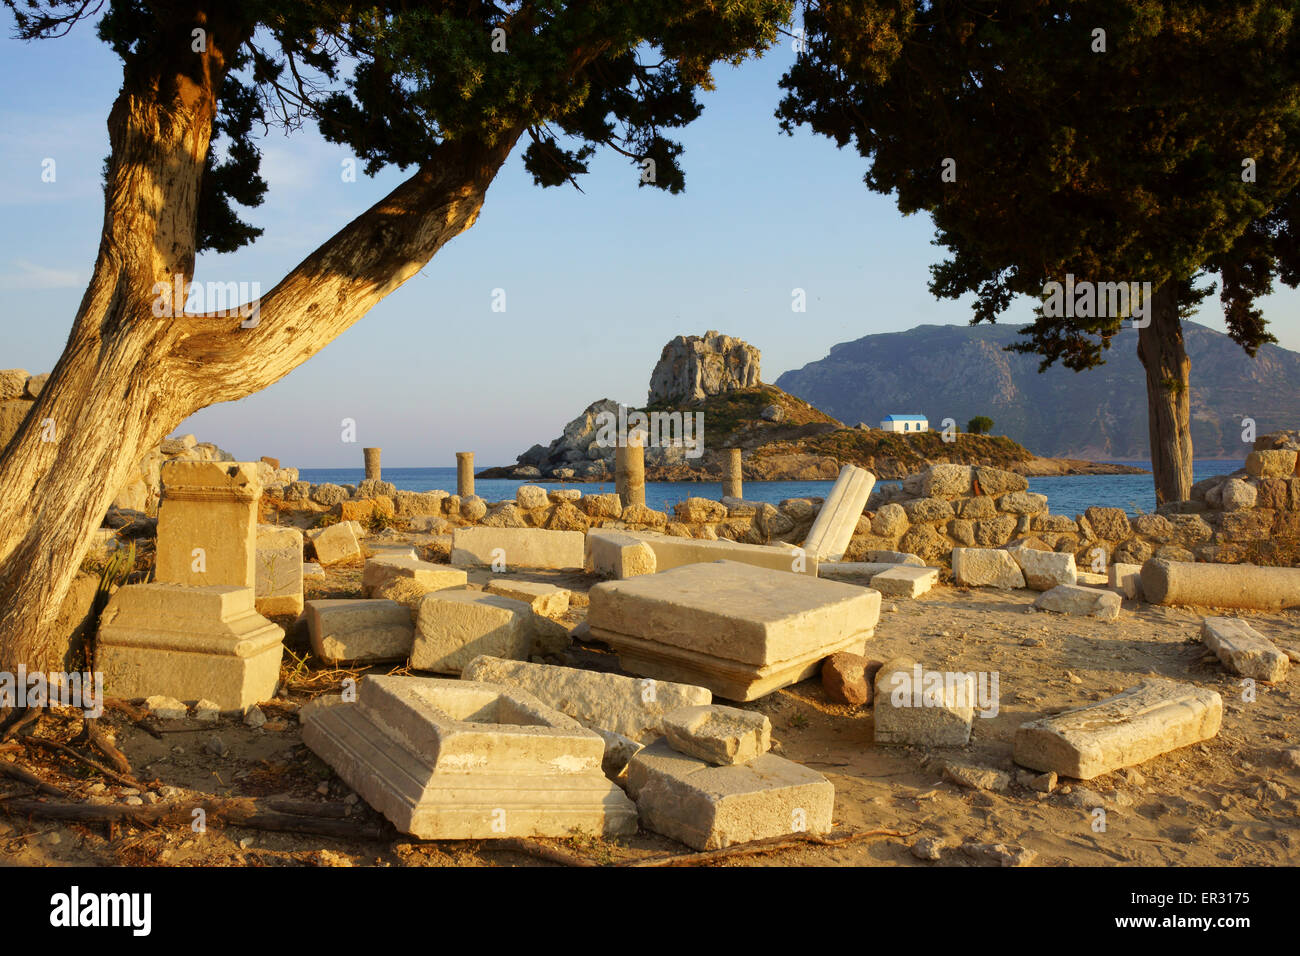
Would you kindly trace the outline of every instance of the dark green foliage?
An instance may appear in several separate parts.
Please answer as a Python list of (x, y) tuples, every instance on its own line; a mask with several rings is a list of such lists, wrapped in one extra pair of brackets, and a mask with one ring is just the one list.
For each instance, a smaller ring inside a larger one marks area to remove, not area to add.
[(989, 433), (993, 427), (994, 423), (992, 419), (983, 415), (972, 418), (968, 423), (967, 430), (970, 434), (981, 435)]

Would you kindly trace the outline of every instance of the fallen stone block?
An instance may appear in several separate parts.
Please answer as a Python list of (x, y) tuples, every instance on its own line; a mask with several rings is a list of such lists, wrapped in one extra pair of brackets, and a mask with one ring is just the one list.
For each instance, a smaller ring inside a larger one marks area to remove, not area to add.
[(822, 665), (821, 678), (823, 688), (832, 701), (853, 706), (869, 705), (872, 701), (874, 676), (880, 665), (872, 666), (872, 661), (863, 656), (846, 652), (839, 652), (826, 658)]
[(896, 658), (884, 664), (875, 675), (874, 738), (877, 743), (925, 746), (965, 746), (969, 741), (973, 721), (976, 692), (974, 676), (968, 673), (928, 671), (911, 658)]
[(303, 584), (303, 536), (300, 529), (258, 524), (256, 538), (256, 569), (255, 608), (262, 615), (298, 615), (304, 610)]
[(654, 574), (657, 569), (656, 554), (649, 544), (629, 534), (621, 532), (593, 529), (586, 532), (584, 565), (587, 572), (607, 578), (620, 580), (644, 574)]
[(882, 573), (904, 566), (893, 562), (825, 562), (819, 564), (818, 578), (869, 587), (873, 578)]
[(645, 542), (654, 552), (656, 572), (662, 572), (686, 565), (708, 563), (724, 560), (780, 571), (800, 573), (816, 577), (820, 561), (804, 549), (786, 545), (756, 545), (724, 540), (708, 540), (682, 537), (647, 531), (624, 531), (619, 534)]
[(708, 687), (715, 695), (738, 701), (752, 700), (817, 673), (823, 659), (837, 651), (863, 652), (879, 617), (880, 594), (875, 590), (727, 561), (681, 567), (624, 581), (603, 582), (590, 589), (587, 621), (593, 638), (608, 643), (619, 655), (623, 668), (635, 674)]
[(467, 575), (464, 570), (404, 557), (375, 557), (367, 560), (363, 571), (362, 582), (363, 592), (369, 597), (375, 597), (385, 586), (398, 579), (408, 579), (417, 587), (426, 592), (467, 587)]
[(922, 567), (926, 566), (924, 561), (917, 555), (912, 553), (883, 550), (867, 550), (863, 556), (866, 563), (901, 564)]
[(604, 741), (605, 749), (602, 761), (602, 770), (608, 779), (620, 784), (625, 784), (627, 767), (633, 757), (643, 748), (644, 744), (615, 732), (596, 728), (589, 728)]
[(1300, 606), (1300, 568), (1182, 562), (1152, 558), (1142, 566), (1141, 583), (1145, 599), (1151, 603), (1165, 605), (1194, 605), (1275, 611)]
[(369, 559), (391, 559), (415, 561), (420, 558), (412, 545), (398, 543), (386, 544), (371, 542), (366, 545), (364, 549)]
[(636, 808), (600, 769), (606, 746), (600, 737), (520, 690), (472, 682), (421, 678), (368, 676), (359, 681), (357, 702), (313, 709), (303, 727), (303, 741), (374, 808), (385, 815), (400, 831), (424, 839), (488, 839), (512, 837), (570, 837), (576, 832), (607, 836), (636, 832)]
[(954, 579), (959, 586), (974, 587), (988, 586), (1005, 589), (1025, 588), (1026, 584), (1020, 566), (1009, 552), (999, 549), (973, 548), (954, 548), (951, 553)]
[(445, 590), (428, 593), (419, 605), (411, 662), (412, 668), (441, 673), (459, 674), (469, 662), (480, 655), (526, 660), (533, 651), (534, 635), (531, 608), (525, 603), (485, 592)]
[(536, 613), (548, 616), (561, 616), (568, 611), (571, 594), (570, 590), (546, 583), (525, 581), (508, 578), (494, 578), (486, 586), (486, 591), (527, 603)]
[(1106, 591), (1074, 585), (1059, 585), (1042, 593), (1034, 603), (1035, 608), (1061, 613), (1087, 616), (1106, 621), (1114, 621), (1118, 619), (1121, 604), (1119, 595), (1112, 591)]
[(1011, 781), (1009, 774), (989, 768), (960, 763), (951, 762), (944, 765), (943, 774), (945, 779), (967, 789), (972, 789), (1002, 792), (1009, 788)]
[(451, 564), (459, 566), (486, 566), (498, 571), (514, 568), (536, 568), (579, 570), (583, 568), (585, 540), (583, 532), (524, 528), (494, 528), (481, 527), (457, 528), (453, 534)]
[(631, 761), (627, 768), (628, 792), (635, 798), (642, 826), (702, 851), (800, 832), (827, 833), (831, 827), (835, 793), (833, 785), (817, 772), (768, 752), (743, 765), (715, 767), (704, 761), (676, 752), (662, 739), (644, 748)]
[(1088, 571), (1076, 570), (1076, 583), (1081, 586), (1106, 588), (1110, 586), (1109, 576), (1106, 574)]
[(1028, 768), (1086, 780), (1114, 770), (1142, 763), (1152, 757), (1212, 738), (1218, 733), (1222, 715), (1222, 700), (1218, 693), (1189, 684), (1152, 679), (1113, 697), (1082, 707), (1022, 724), (1015, 735), (1014, 758), (1017, 763)]
[(409, 609), (395, 601), (383, 599), (326, 599), (306, 602), (306, 617), (313, 654), (328, 663), (390, 661), (406, 660), (411, 654), (414, 638), (414, 630)]
[(718, 705), (706, 705), (676, 709), (664, 715), (665, 738), (674, 750), (718, 766), (743, 764), (770, 750), (771, 725), (767, 715)]
[(1074, 554), (1039, 550), (1027, 547), (1007, 549), (1021, 569), (1027, 587), (1040, 591), (1047, 591), (1059, 585), (1077, 585), (1077, 571)]
[(111, 697), (127, 699), (164, 695), (183, 701), (212, 700), (224, 710), (240, 710), (273, 697), (278, 683), (284, 631), (254, 611), (255, 589), (230, 586), (195, 587), (165, 583), (121, 586), (110, 600), (101, 617), (96, 652), (96, 668), (104, 673), (104, 692)]
[(712, 702), (712, 693), (704, 687), (542, 664), (484, 656), (475, 658), (463, 669), (462, 678), (524, 689), (548, 705), (570, 716), (589, 729), (609, 731), (643, 743), (649, 743), (665, 734), (663, 722), (666, 713), (685, 707), (708, 705)]
[(1239, 619), (1224, 617), (1210, 617), (1203, 620), (1202, 639), (1226, 667), (1240, 675), (1268, 682), (1277, 682), (1285, 679), (1290, 667), (1290, 660), (1286, 654), (1249, 624)]
[(173, 697), (161, 695), (152, 695), (144, 700), (144, 707), (151, 715), (163, 720), (174, 720), (185, 719), (188, 715), (188, 709), (184, 703)]
[(324, 567), (361, 557), (361, 546), (357, 535), (350, 522), (341, 522), (325, 528), (309, 531), (307, 536), (312, 543), (319, 563)]
[(845, 464), (810, 529), (804, 543), (804, 551), (820, 560), (840, 561), (850, 544), (876, 478), (870, 472), (851, 464)]
[(938, 568), (923, 568), (901, 565), (879, 573), (871, 579), (871, 587), (885, 596), (898, 596), (914, 599), (928, 592), (938, 581)]
[(1110, 587), (1125, 598), (1143, 600), (1143, 593), (1141, 585), (1141, 566), (1136, 564), (1114, 563), (1108, 567), (1108, 583)]

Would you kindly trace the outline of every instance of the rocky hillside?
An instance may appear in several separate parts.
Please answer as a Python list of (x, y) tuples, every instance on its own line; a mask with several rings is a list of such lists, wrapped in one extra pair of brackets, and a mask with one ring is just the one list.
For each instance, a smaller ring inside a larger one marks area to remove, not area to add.
[[(1019, 326), (923, 326), (904, 332), (872, 335), (833, 347), (826, 358), (780, 375), (776, 385), (845, 421), (877, 425), (887, 413), (923, 412), (934, 426), (949, 416), (962, 426), (974, 416), (985, 415), (995, 420), (994, 431), (1042, 454), (1101, 460), (1149, 458), (1144, 374), (1136, 355), (1136, 333), (1128, 330), (1114, 339), (1103, 367), (1077, 373), (1056, 366), (1039, 375), (1039, 357), (1006, 352), (1003, 347), (1019, 339)], [(1300, 418), (1300, 353), (1267, 344), (1253, 359), (1225, 335), (1195, 323), (1183, 323), (1191, 367), (1193, 445), (1198, 457), (1242, 458), (1251, 448), (1241, 443), (1242, 417), (1253, 417), (1258, 435), (1292, 425)]]

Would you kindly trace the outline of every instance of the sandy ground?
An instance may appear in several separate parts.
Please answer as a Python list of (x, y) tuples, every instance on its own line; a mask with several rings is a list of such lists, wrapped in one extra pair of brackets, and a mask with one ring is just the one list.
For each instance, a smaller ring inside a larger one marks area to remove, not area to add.
[[(893, 829), (905, 836), (872, 838), (834, 847), (800, 845), (769, 854), (722, 861), (719, 865), (990, 866), (999, 862), (961, 850), (966, 843), (1002, 844), (1029, 865), (1300, 865), (1300, 774), (1284, 753), (1300, 744), (1296, 713), (1300, 671), (1278, 686), (1257, 685), (1254, 702), (1243, 701), (1243, 689), (1198, 640), (1204, 609), (1160, 608), (1127, 601), (1119, 621), (1111, 624), (1032, 611), (1033, 592), (968, 591), (941, 585), (918, 600), (886, 599), (869, 655), (882, 660), (904, 653), (934, 670), (997, 671), (1001, 704), (997, 717), (977, 718), (969, 747), (931, 750), (874, 745), (872, 710), (830, 703), (818, 680), (806, 681), (745, 706), (771, 717), (775, 751), (824, 773), (836, 785), (836, 830)], [(6, 812), (0, 800), (0, 862), (19, 865), (368, 865), (391, 866), (548, 865), (545, 861), (483, 841), (423, 843), (395, 834), (389, 839), (356, 841), (234, 828), (136, 828), (26, 820)], [(1215, 739), (1088, 782), (1065, 781), (1048, 795), (1016, 781), (1004, 792), (963, 789), (942, 777), (949, 760), (1001, 770), (1018, 778), (1011, 756), (1014, 731), (1022, 721), (1118, 693), (1149, 675), (1188, 680), (1220, 692), (1226, 705), (1222, 729)], [(286, 655), (289, 697), (267, 710), (268, 724), (255, 730), (240, 722), (154, 721), (160, 741), (112, 711), (104, 719), (137, 774), (156, 794), (165, 785), (224, 796), (285, 796), (329, 805), (357, 822), (384, 823), (302, 744), (295, 708), (317, 694), (336, 691), (343, 672), (299, 667)], [(135, 795), (57, 756), (30, 749), (6, 755), (94, 803), (123, 802)], [(644, 831), (621, 841), (573, 839), (552, 844), (602, 864), (688, 851), (674, 841)], [(1248, 614), (1254, 626), (1283, 645), (1300, 649), (1300, 613)], [(359, 595), (359, 568), (310, 586), (308, 597)], [(517, 577), (563, 584), (581, 596), (595, 581), (580, 574), (519, 573)], [(66, 738), (77, 730), (77, 719), (43, 716), (39, 734)], [(574, 655), (584, 663), (614, 670), (617, 659), (591, 647)], [(941, 847), (938, 861), (919, 859), (910, 848), (925, 837)], [(29, 787), (0, 778), (0, 798), (28, 797)], [(299, 656), (307, 651), (305, 631), (299, 626), (291, 630), (286, 645)], [(471, 585), (487, 580), (487, 572), (471, 574)], [(568, 622), (579, 621), (586, 608), (577, 607)]]

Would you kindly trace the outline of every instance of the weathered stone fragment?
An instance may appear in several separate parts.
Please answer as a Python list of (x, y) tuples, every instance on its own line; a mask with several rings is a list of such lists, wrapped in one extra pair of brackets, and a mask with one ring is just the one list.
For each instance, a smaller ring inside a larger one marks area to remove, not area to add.
[(879, 573), (871, 579), (871, 587), (885, 596), (897, 596), (914, 599), (928, 592), (938, 580), (938, 568), (921, 568), (899, 565)]
[(1285, 679), (1290, 667), (1290, 660), (1286, 654), (1248, 623), (1237, 618), (1221, 617), (1208, 617), (1203, 622), (1202, 639), (1226, 667), (1240, 675), (1268, 682), (1277, 682)]
[(415, 669), (444, 673), (459, 674), (464, 666), (480, 655), (523, 660), (531, 654), (534, 639), (531, 608), (523, 602), (484, 592), (445, 590), (429, 592), (420, 603), (410, 664)]
[(308, 537), (312, 543), (320, 564), (327, 567), (331, 565), (360, 558), (361, 554), (361, 546), (352, 524), (348, 522), (341, 522), (323, 529), (308, 531)]
[(587, 532), (585, 540), (585, 569), (590, 573), (603, 577), (621, 580), (643, 574), (654, 574), (657, 569), (655, 552), (647, 542), (622, 532), (593, 529)]
[(1074, 585), (1077, 581), (1077, 571), (1073, 554), (1038, 550), (1026, 547), (1007, 549), (1020, 567), (1027, 586), (1033, 590), (1046, 591), (1058, 585)]
[(255, 565), (256, 577), (256, 610), (263, 615), (299, 615), (303, 609), (303, 537), (300, 529), (271, 525), (257, 525)]
[(394, 600), (378, 599), (323, 599), (306, 602), (306, 616), (313, 653), (327, 663), (352, 662), (397, 661), (405, 660), (410, 656), (414, 639), (414, 630), (409, 609)]
[(1249, 565), (1176, 562), (1163, 559), (1152, 559), (1142, 566), (1141, 581), (1145, 599), (1153, 604), (1228, 607), (1274, 611), (1300, 606), (1300, 568), (1260, 567)]
[(973, 720), (976, 691), (973, 675), (966, 673), (927, 671), (911, 658), (896, 658), (884, 664), (875, 675), (874, 738), (877, 743), (925, 746), (963, 746), (968, 743)]
[(534, 528), (490, 528), (480, 527), (455, 529), (451, 564), (461, 566), (490, 566), (496, 568), (536, 568), (580, 570), (584, 563), (584, 536), (582, 532), (538, 529)]
[(1121, 603), (1119, 595), (1112, 591), (1106, 591), (1074, 585), (1059, 585), (1042, 593), (1033, 605), (1037, 608), (1060, 613), (1089, 616), (1104, 621), (1113, 621), (1118, 619)]
[(362, 578), (363, 592), (369, 597), (373, 597), (388, 584), (397, 579), (407, 579), (426, 592), (454, 588), (464, 588), (467, 584), (467, 575), (464, 570), (405, 557), (385, 557), (372, 557), (366, 562)]
[(1025, 584), (1023, 573), (1015, 559), (1008, 551), (997, 549), (955, 548), (952, 552), (952, 567), (955, 581), (959, 586), (974, 587), (988, 586), (1006, 589), (1023, 588)]
[(673, 710), (664, 716), (664, 730), (668, 743), (674, 750), (718, 766), (744, 764), (770, 750), (771, 723), (767, 716), (760, 713), (717, 705), (702, 705)]

